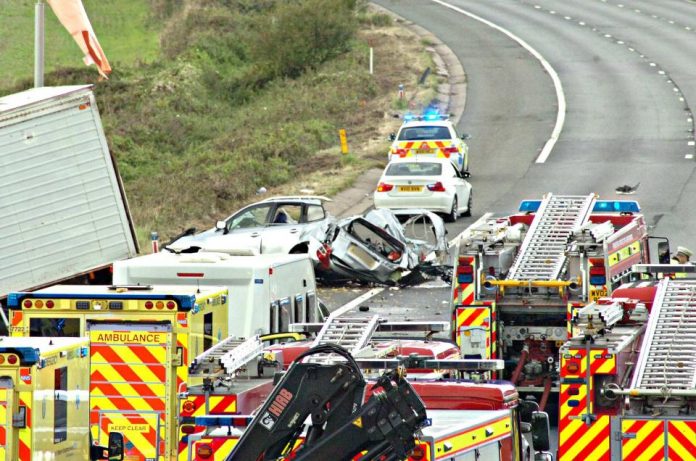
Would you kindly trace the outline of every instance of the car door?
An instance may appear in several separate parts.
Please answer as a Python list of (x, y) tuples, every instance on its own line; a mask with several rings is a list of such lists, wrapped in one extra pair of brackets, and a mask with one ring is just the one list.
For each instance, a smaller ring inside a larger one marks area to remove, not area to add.
[(445, 169), (446, 174), (448, 183), (453, 187), (454, 187), (458, 198), (459, 207), (460, 209), (465, 206), (468, 199), (468, 193), (465, 182), (460, 173), (454, 165), (450, 163), (448, 168)]
[(298, 243), (304, 225), (303, 203), (281, 202), (276, 202), (273, 213), (269, 215), (268, 221), (262, 232), (261, 239), (261, 251), (268, 254), (289, 253), (292, 248)]
[(244, 208), (226, 220), (227, 226), (227, 233), (216, 235), (207, 239), (204, 245), (205, 249), (210, 251), (221, 250), (226, 251), (250, 249), (258, 253), (262, 252), (262, 236), (270, 215), (274, 210), (274, 203), (261, 203)]

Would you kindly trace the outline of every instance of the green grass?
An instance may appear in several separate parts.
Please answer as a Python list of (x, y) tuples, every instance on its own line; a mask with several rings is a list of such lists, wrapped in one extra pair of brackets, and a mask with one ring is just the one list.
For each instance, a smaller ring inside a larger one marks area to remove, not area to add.
[[(157, 21), (151, 20), (151, 8), (148, 0), (82, 0), (96, 35), (113, 68), (138, 62), (151, 62), (159, 56), (159, 26)], [(0, 0), (0, 86), (9, 86), (20, 80), (33, 77), (34, 55), (34, 0)], [(66, 66), (76, 67), (82, 65), (82, 53), (73, 39), (58, 21), (50, 6), (45, 4), (45, 67), (47, 72)], [(95, 69), (92, 81), (96, 80), (97, 73)]]

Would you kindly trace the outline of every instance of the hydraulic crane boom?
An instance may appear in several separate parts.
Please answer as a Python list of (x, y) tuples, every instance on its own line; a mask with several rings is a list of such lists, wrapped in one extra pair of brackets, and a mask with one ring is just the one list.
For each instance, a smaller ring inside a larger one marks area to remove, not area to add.
[[(320, 459), (349, 460), (362, 453), (362, 460), (393, 460), (405, 458), (415, 445), (415, 435), (426, 423), (425, 406), (414, 390), (398, 371), (391, 371), (379, 378), (369, 400), (363, 405), (365, 382), (355, 361), (343, 348), (328, 344), (318, 346), (299, 356), (274, 389), (226, 460), (253, 460), (258, 461), (282, 459), (292, 452), (304, 430), (306, 420), (311, 420), (301, 445), (292, 456), (295, 461), (306, 461)], [(302, 361), (308, 356), (328, 353), (341, 355), (347, 360), (329, 365)]]

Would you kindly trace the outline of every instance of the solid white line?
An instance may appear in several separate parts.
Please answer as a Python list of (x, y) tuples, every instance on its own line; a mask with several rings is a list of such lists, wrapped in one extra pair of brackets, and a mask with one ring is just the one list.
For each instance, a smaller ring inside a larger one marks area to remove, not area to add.
[(546, 142), (542, 150), (536, 160), (536, 163), (545, 163), (559, 137), (564, 126), (566, 110), (566, 101), (562, 85), (559, 77), (556, 71), (544, 57), (537, 51), (523, 40), (508, 30), (483, 18), (465, 10), (441, 0), (430, 0), (433, 2), (476, 20), (486, 25), (503, 33), (516, 42), (536, 58), (542, 65), (553, 81), (558, 102), (558, 109), (555, 126), (550, 137)]
[(371, 290), (350, 301), (332, 312), (335, 316), (339, 316), (344, 314), (352, 310), (357, 307), (364, 302), (382, 292), (385, 290), (385, 287), (378, 287)]

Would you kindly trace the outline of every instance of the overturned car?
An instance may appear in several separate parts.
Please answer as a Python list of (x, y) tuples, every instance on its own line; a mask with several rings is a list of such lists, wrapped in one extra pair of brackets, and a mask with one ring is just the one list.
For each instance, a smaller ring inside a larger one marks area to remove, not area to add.
[(370, 211), (366, 215), (350, 217), (336, 221), (330, 225), (325, 233), (316, 233), (309, 249), (309, 254), (315, 261), (317, 278), (328, 281), (354, 280), (386, 284), (395, 284), (401, 281), (404, 276), (414, 271), (418, 271), (445, 276), (447, 270), (445, 265), (448, 247), (444, 222), (437, 214), (423, 210), (393, 210), (379, 209)]

